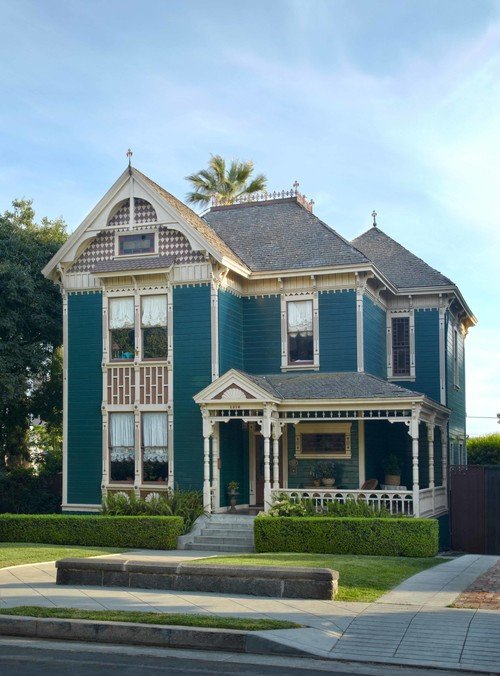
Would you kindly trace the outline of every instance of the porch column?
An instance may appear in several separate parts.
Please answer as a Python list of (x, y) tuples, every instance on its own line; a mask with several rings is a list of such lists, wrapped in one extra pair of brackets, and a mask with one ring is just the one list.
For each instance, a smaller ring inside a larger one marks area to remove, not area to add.
[(203, 502), (204, 510), (209, 513), (212, 511), (211, 498), (210, 471), (210, 439), (213, 433), (213, 422), (210, 418), (207, 411), (202, 411), (203, 421), (204, 454), (204, 470), (203, 493)]
[(279, 440), (282, 435), (282, 427), (279, 421), (274, 420), (272, 426), (273, 448), (273, 489), (280, 489), (279, 480)]
[(272, 500), (271, 496), (270, 465), (270, 447), (271, 425), (271, 413), (268, 407), (265, 407), (264, 414), (261, 426), (261, 430), (264, 440), (264, 510), (268, 511), (271, 505)]
[(447, 428), (444, 424), (440, 428), (441, 439), (442, 467), (442, 484), (446, 492), (447, 486), (447, 468), (448, 448)]
[(429, 488), (434, 489), (435, 485), (435, 477), (434, 454), (434, 418), (427, 425), (428, 449), (428, 462)]
[(220, 481), (220, 473), (219, 464), (220, 450), (219, 438), (220, 440), (219, 429), (220, 423), (214, 423), (213, 429), (212, 448), (212, 480), (213, 502), (213, 508), (215, 512), (220, 508), (220, 491), (219, 487)]
[(419, 408), (415, 407), (412, 411), (412, 418), (410, 424), (410, 435), (412, 439), (412, 470), (413, 484), (412, 488), (413, 498), (413, 510), (414, 516), (418, 517), (420, 513), (419, 504), (419, 431), (420, 413)]

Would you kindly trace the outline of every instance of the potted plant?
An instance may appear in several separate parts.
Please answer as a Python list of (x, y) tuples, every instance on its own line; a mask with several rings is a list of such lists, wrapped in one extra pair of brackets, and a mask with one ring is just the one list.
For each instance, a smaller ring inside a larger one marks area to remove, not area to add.
[(335, 466), (333, 462), (319, 463), (319, 470), (321, 478), (321, 481), (324, 486), (331, 487), (334, 485), (335, 479)]
[(227, 493), (230, 498), (230, 507), (228, 511), (232, 513), (236, 513), (236, 508), (239, 485), (237, 481), (232, 481), (228, 483), (228, 488)]
[(321, 473), (319, 463), (315, 463), (315, 465), (311, 468), (310, 472), (310, 476), (313, 482), (314, 486), (318, 487), (319, 486), (321, 485), (322, 474)]
[(385, 485), (399, 486), (401, 482), (401, 471), (400, 462), (398, 458), (395, 454), (389, 454), (383, 462), (383, 466), (385, 474), (385, 480), (384, 478)]

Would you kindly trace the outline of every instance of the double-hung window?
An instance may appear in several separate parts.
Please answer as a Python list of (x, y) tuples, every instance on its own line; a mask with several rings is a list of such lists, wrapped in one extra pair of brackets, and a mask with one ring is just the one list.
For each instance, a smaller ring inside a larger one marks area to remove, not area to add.
[(167, 481), (168, 473), (168, 424), (167, 413), (159, 412), (144, 412), (142, 415), (142, 438), (143, 442), (142, 457), (142, 477), (144, 483), (151, 482), (160, 482)]
[(317, 335), (317, 307), (315, 298), (285, 297), (282, 301), (282, 368), (318, 367), (319, 363), (319, 355)]
[(109, 418), (109, 469), (111, 482), (120, 482), (133, 483), (135, 475), (135, 451), (134, 428), (134, 416), (133, 412), (110, 413)]
[(389, 313), (387, 320), (387, 356), (388, 378), (415, 378), (415, 354), (414, 331), (414, 317), (412, 312), (404, 313)]
[(163, 295), (161, 296), (143, 296), (142, 301), (141, 323), (142, 335), (142, 355), (144, 360), (166, 360), (168, 347), (167, 328), (167, 297)]
[(121, 297), (109, 299), (109, 339), (111, 358), (113, 360), (133, 360), (135, 352), (135, 324), (134, 301), (133, 297)]

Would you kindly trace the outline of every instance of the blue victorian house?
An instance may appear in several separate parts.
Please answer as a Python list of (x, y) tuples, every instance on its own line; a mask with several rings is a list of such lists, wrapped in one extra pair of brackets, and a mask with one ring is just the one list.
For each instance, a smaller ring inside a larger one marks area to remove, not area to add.
[(444, 514), (447, 510), (446, 477), (448, 463), (465, 463), (465, 411), (464, 338), (475, 319), (455, 284), (384, 233), (376, 224), (350, 243), (312, 213), (312, 205), (297, 190), (263, 195), (231, 205), (215, 205), (202, 217), (133, 167), (129, 166), (45, 268), (44, 274), (60, 285), (63, 296), (64, 348), (64, 511), (98, 511), (103, 493), (127, 490), (143, 496), (176, 487), (203, 489), (205, 509), (216, 512), (226, 507), (228, 482), (238, 482), (242, 507), (267, 508), (276, 492), (315, 497), (316, 501), (358, 499), (387, 506), (392, 512), (425, 516)]

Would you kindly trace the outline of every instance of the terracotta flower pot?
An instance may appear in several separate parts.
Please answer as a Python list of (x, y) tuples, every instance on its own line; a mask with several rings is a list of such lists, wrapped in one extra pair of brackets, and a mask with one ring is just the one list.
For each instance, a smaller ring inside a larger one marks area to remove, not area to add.
[(385, 485), (389, 485), (398, 486), (400, 485), (401, 479), (400, 475), (385, 474)]

